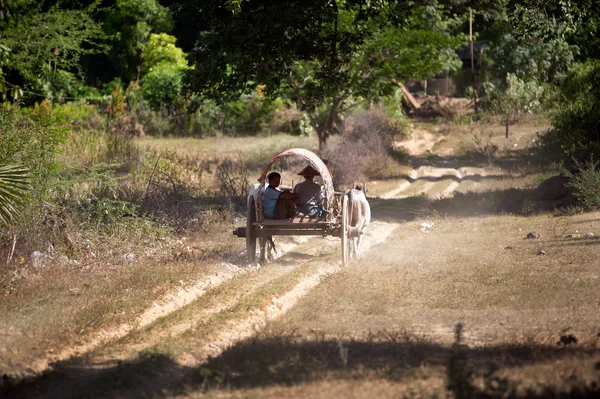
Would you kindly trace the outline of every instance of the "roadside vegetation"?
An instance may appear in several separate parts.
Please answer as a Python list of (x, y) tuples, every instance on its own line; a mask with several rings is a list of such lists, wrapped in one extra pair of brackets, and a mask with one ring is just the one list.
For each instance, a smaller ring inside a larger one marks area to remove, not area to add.
[[(564, 2), (490, 2), (438, 1), (405, 7), (403, 2), (286, 2), (284, 10), (275, 2), (188, 0), (180, 2), (149, 0), (85, 1), (0, 1), (0, 337), (0, 372), (15, 380), (35, 373), (34, 363), (103, 331), (130, 323), (174, 290), (187, 290), (199, 280), (246, 268), (244, 241), (232, 238), (231, 229), (244, 225), (247, 190), (269, 160), (283, 149), (307, 147), (327, 160), (337, 190), (365, 181), (375, 202), (406, 182), (414, 192), (381, 204), (382, 217), (410, 221), (440, 218), (442, 227), (463, 216), (524, 215), (540, 225), (547, 216), (583, 218), (600, 209), (600, 186), (600, 63), (597, 37), (598, 8)], [(330, 378), (346, 380), (367, 376), (388, 381), (433, 376), (439, 390), (467, 398), (490, 393), (486, 384), (501, 384), (498, 395), (515, 394), (510, 377), (471, 376), (472, 365), (462, 365), (462, 355), (480, 357), (476, 350), (463, 350), (459, 329), (436, 365), (415, 371), (404, 364), (381, 368), (366, 361), (401, 341), (402, 350), (436, 351), (439, 347), (410, 334), (368, 338), (378, 353), (365, 352), (365, 366), (348, 360), (347, 351), (363, 353), (353, 337), (322, 337), (312, 343), (283, 327), (278, 334), (251, 338), (198, 369), (199, 376), (185, 376), (190, 388), (204, 390), (243, 387), (256, 396), (278, 394), (260, 391), (258, 381), (284, 385)], [(190, 319), (206, 304), (225, 304), (173, 344), (145, 345), (141, 362), (169, 364), (185, 347), (190, 351), (213, 336), (222, 323), (240, 321), (247, 313), (263, 309), (272, 297), (282, 295), (317, 267), (305, 263), (293, 270), (266, 275), (264, 271), (226, 283), (219, 292), (170, 319), (162, 319), (128, 340), (146, 341), (166, 323)], [(453, 76), (460, 104), (436, 93), (413, 93), (421, 109), (411, 106), (398, 83), (437, 77)], [(497, 181), (480, 190), (463, 175), (458, 191), (448, 191), (453, 178), (443, 175), (421, 179), (427, 168), (478, 168)], [(475, 41), (484, 45), (474, 76), (457, 54), (468, 46), (469, 8), (474, 13)], [(263, 364), (276, 363), (273, 369), (258, 368), (254, 385), (243, 381), (254, 366), (236, 370), (229, 358), (248, 358), (268, 347)], [(537, 188), (551, 178), (567, 181), (559, 187), (570, 195), (565, 201)], [(403, 143), (424, 136), (432, 146), (413, 153)], [(329, 288), (352, 292), (351, 283), (324, 281)], [(479, 282), (484, 285), (500, 277), (484, 275)], [(277, 168), (291, 170), (300, 164), (279, 164)], [(254, 293), (236, 294), (247, 286), (255, 287)], [(494, 353), (504, 355), (513, 349), (502, 347)], [(326, 370), (326, 377), (318, 377), (312, 370)], [(307, 256), (333, 257), (326, 251)], [(101, 347), (98, 353), (109, 355), (110, 347)], [(285, 356), (273, 359), (268, 356), (281, 351)], [(530, 284), (524, 276), (514, 284)], [(242, 301), (229, 304), (231, 296)]]

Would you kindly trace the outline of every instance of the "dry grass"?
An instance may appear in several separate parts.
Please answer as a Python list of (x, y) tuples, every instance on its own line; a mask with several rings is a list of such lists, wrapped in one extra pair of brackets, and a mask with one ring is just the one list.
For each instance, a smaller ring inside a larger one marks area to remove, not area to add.
[[(378, 251), (365, 260), (326, 281), (313, 295), (282, 320), (282, 325), (335, 332), (341, 324), (345, 330), (379, 330), (395, 326), (419, 333), (430, 333), (452, 341), (452, 327), (460, 320), (467, 326), (468, 336), (481, 336), (482, 342), (494, 342), (495, 337), (503, 339), (513, 331), (525, 336), (544, 330), (553, 343), (567, 327), (582, 340), (595, 340), (597, 331), (593, 328), (600, 322), (597, 312), (600, 271), (595, 260), (600, 254), (597, 239), (567, 238), (568, 233), (595, 231), (598, 213), (578, 216), (550, 218), (546, 215), (527, 218), (512, 216), (496, 216), (481, 218), (459, 219), (450, 217), (431, 220), (433, 227), (422, 232), (421, 221), (408, 223)], [(541, 234), (541, 239), (525, 239), (530, 230)], [(544, 249), (547, 255), (538, 255)], [(313, 312), (318, 306), (321, 312)], [(490, 338), (486, 332), (494, 332)]]
[[(87, 336), (101, 329), (109, 329), (134, 319), (150, 304), (168, 292), (214, 273), (215, 267), (224, 257), (232, 259), (244, 248), (241, 241), (228, 242), (231, 232), (224, 229), (206, 237), (195, 237), (178, 243), (170, 240), (161, 245), (154, 244), (142, 251), (137, 248), (129, 248), (129, 252), (100, 255), (96, 262), (88, 261), (76, 266), (53, 264), (37, 270), (31, 266), (18, 270), (20, 277), (16, 282), (10, 295), (3, 297), (0, 318), (4, 339), (2, 345), (4, 355), (0, 359), (0, 369), (13, 375), (23, 374), (33, 361), (59, 352), (74, 342), (85, 342)], [(126, 248), (114, 248), (115, 253)]]
[[(240, 263), (245, 242), (231, 236), (232, 228), (245, 223), (230, 215), (231, 209), (219, 210), (227, 204), (218, 204), (219, 199), (213, 175), (216, 169), (209, 163), (233, 155), (242, 156), (251, 163), (257, 164), (289, 146), (310, 147), (311, 138), (297, 138), (289, 136), (276, 136), (246, 140), (224, 138), (220, 141), (184, 139), (140, 139), (150, 150), (139, 152), (141, 162), (130, 179), (122, 181), (129, 192), (143, 196), (142, 211), (154, 215), (152, 219), (122, 219), (109, 231), (91, 231), (82, 229), (69, 219), (68, 229), (61, 233), (76, 252), (65, 254), (64, 248), (53, 254), (40, 247), (45, 256), (44, 266), (36, 267), (27, 254), (17, 251), (13, 263), (2, 276), (2, 285), (6, 288), (1, 299), (0, 330), (4, 338), (0, 348), (0, 370), (13, 376), (27, 373), (28, 366), (35, 361), (60, 352), (72, 342), (83, 342), (96, 331), (109, 329), (136, 318), (148, 306), (168, 292), (207, 277), (221, 261)], [(74, 143), (70, 149), (87, 149), (77, 153), (79, 164), (94, 163), (93, 153), (101, 140), (94, 136), (88, 143)], [(85, 195), (86, 185), (77, 188)], [(300, 179), (290, 171), (290, 179)], [(172, 225), (171, 229), (159, 226)]]
[[(540, 397), (581, 394), (585, 397), (596, 392), (599, 382), (598, 302), (599, 268), (595, 259), (600, 255), (597, 240), (566, 237), (597, 228), (598, 212), (570, 217), (538, 217), (496, 216), (473, 218), (434, 216), (403, 224), (395, 234), (363, 259), (327, 278), (287, 314), (262, 332), (240, 342), (200, 366), (184, 367), (176, 360), (182, 356), (202, 356), (201, 350), (217, 333), (270, 303), (270, 298), (286, 292), (314, 268), (336, 260), (338, 249), (334, 242), (319, 248), (310, 241), (272, 265), (223, 285), (204, 298), (127, 339), (100, 350), (94, 357), (58, 367), (57, 371), (22, 387), (27, 392), (43, 392), (66, 375), (80, 375), (72, 392), (92, 391), (102, 395), (154, 394), (160, 392), (167, 397), (353, 397), (455, 397), (467, 393), (472, 397)], [(110, 359), (116, 347), (126, 350), (132, 344), (148, 341), (148, 337), (159, 337), (160, 343), (127, 356), (119, 364)], [(374, 204), (375, 218), (391, 217), (393, 210), (385, 208), (386, 200)], [(171, 336), (172, 327), (190, 322), (192, 327)], [(459, 345), (454, 334), (457, 322), (465, 326)], [(93, 371), (87, 365), (106, 358), (100, 370)], [(529, 230), (540, 233), (540, 239), (525, 239)], [(221, 306), (223, 310), (207, 315), (205, 310)], [(424, 229), (423, 222), (434, 224)], [(542, 248), (547, 255), (537, 255)]]
[(265, 166), (268, 161), (280, 152), (289, 148), (302, 147), (316, 152), (318, 148), (318, 141), (316, 137), (300, 137), (281, 134), (271, 136), (246, 138), (242, 137), (213, 137), (200, 139), (188, 138), (160, 138), (147, 136), (137, 141), (142, 148), (147, 148), (175, 153), (182, 157), (219, 158), (227, 157), (234, 158), (242, 154), (245, 159), (252, 162), (252, 166), (261, 168)]

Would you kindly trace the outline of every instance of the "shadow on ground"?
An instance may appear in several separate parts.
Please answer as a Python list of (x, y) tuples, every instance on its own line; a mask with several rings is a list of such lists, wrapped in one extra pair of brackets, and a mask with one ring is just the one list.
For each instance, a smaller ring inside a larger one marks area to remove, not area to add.
[[(450, 348), (410, 336), (405, 333), (388, 331), (372, 334), (363, 339), (332, 339), (315, 335), (311, 340), (293, 333), (263, 335), (242, 341), (197, 368), (182, 367), (164, 355), (146, 355), (128, 363), (80, 365), (75, 359), (59, 364), (39, 377), (23, 381), (9, 388), (4, 394), (9, 398), (70, 398), (125, 397), (161, 398), (181, 394), (225, 389), (233, 391), (259, 387), (288, 386), (323, 381), (347, 381), (384, 379), (392, 382), (405, 383), (425, 378), (436, 373), (447, 381), (447, 387), (457, 397), (488, 398), (514, 397), (541, 398), (551, 397), (572, 398), (600, 397), (600, 359), (597, 348), (577, 346), (576, 339), (566, 340), (560, 339), (555, 345), (513, 344), (472, 348), (456, 343)], [(526, 382), (519, 372), (523, 367), (537, 367), (538, 372)], [(562, 369), (558, 365), (562, 360), (572, 361)], [(483, 380), (483, 385), (472, 383), (478, 378)], [(550, 374), (544, 367), (555, 367)]]
[(523, 170), (538, 171), (545, 170), (549, 167), (548, 158), (556, 156), (550, 154), (543, 148), (532, 147), (534, 148), (525, 148), (513, 149), (496, 154), (490, 157), (483, 153), (477, 152), (469, 152), (459, 155), (453, 155), (441, 156), (430, 153), (419, 156), (408, 156), (403, 160), (414, 168), (421, 166), (431, 166), (441, 168), (477, 167), (482, 168), (494, 166), (510, 173), (518, 172)]
[(422, 195), (398, 199), (373, 199), (369, 201), (373, 209), (374, 219), (382, 221), (395, 222), (407, 222), (419, 217), (425, 218), (435, 213), (445, 216), (476, 217), (503, 213), (523, 215), (530, 215), (542, 211), (559, 211), (559, 209), (547, 204), (533, 200), (534, 190), (528, 189), (510, 188), (510, 189), (475, 192), (455, 192), (451, 197), (432, 199)]

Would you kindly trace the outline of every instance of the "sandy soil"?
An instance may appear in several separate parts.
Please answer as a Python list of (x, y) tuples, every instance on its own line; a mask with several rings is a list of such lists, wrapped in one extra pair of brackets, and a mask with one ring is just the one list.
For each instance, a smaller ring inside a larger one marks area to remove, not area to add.
[[(81, 343), (71, 346), (57, 354), (52, 354), (31, 364), (31, 372), (41, 373), (49, 369), (50, 364), (92, 352), (97, 348), (107, 345), (111, 342), (122, 339), (141, 330), (162, 318), (175, 312), (205, 295), (207, 291), (241, 275), (255, 272), (260, 266), (251, 267), (223, 263), (221, 272), (181, 288), (153, 304), (136, 319), (110, 330), (97, 331)], [(451, 196), (453, 192), (466, 185), (469, 190), (475, 190), (475, 186), (485, 184), (484, 178), (503, 175), (501, 171), (493, 168), (469, 167), (452, 168), (429, 166), (419, 166), (410, 170), (405, 179), (398, 179), (396, 187), (379, 197), (386, 199), (402, 199), (420, 196), (434, 198)], [(335, 264), (325, 265), (304, 279), (290, 291), (278, 298), (274, 298), (271, 304), (266, 309), (252, 314), (246, 319), (224, 330), (211, 342), (206, 343), (202, 352), (209, 356), (214, 356), (238, 341), (251, 335), (271, 321), (280, 317), (293, 307), (296, 302), (318, 284), (323, 277), (338, 272), (341, 266), (339, 262)], [(185, 322), (173, 324), (159, 335), (148, 337), (145, 341), (119, 347), (119, 352), (128, 353), (139, 351), (157, 344), (162, 338), (180, 335), (190, 329), (200, 319), (225, 310), (229, 304), (221, 304), (205, 309), (193, 319)], [(362, 246), (364, 252), (386, 240), (389, 235), (403, 223), (412, 217), (409, 212), (395, 212), (398, 223), (377, 221), (375, 217), (368, 230)], [(411, 156), (419, 156), (431, 151), (443, 138), (439, 135), (435, 135), (424, 129), (415, 128), (409, 140), (395, 144), (407, 149)], [(278, 242), (274, 260), (292, 251), (299, 245), (311, 239), (311, 237), (300, 237), (292, 239), (284, 237)], [(177, 359), (185, 366), (197, 365), (204, 361), (205, 357), (184, 357)]]

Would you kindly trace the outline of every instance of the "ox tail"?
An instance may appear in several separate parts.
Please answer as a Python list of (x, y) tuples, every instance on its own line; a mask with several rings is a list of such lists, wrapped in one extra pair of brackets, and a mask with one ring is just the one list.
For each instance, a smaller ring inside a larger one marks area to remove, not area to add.
[(349, 227), (354, 227), (352, 226), (353, 216), (353, 212), (354, 208), (353, 203), (353, 190), (349, 190), (348, 193), (348, 204), (349, 222)]

